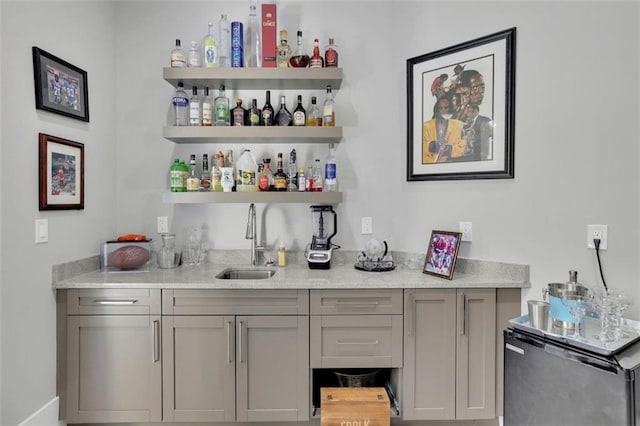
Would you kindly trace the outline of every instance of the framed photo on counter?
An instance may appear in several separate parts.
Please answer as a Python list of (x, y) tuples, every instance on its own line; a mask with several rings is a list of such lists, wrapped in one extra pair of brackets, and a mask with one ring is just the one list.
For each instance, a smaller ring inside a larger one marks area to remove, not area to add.
[(483, 179), (514, 178), (515, 62), (515, 47), (516, 27), (507, 30), (413, 58), (407, 59), (407, 181)]
[(45, 134), (39, 132), (39, 210), (65, 210), (84, 209), (84, 145), (80, 143)]
[(424, 265), (423, 273), (432, 275), (451, 280), (453, 276), (455, 265), (462, 236), (461, 232), (440, 231), (434, 230), (432, 232)]

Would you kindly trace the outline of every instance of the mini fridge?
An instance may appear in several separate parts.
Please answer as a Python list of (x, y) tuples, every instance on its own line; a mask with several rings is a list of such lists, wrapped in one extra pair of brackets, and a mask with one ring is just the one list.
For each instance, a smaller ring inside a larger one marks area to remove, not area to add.
[(511, 327), (504, 330), (504, 426), (625, 426), (640, 425), (640, 417), (636, 408), (640, 395), (637, 377), (640, 365), (640, 342), (636, 341), (614, 353), (606, 354), (597, 353), (571, 344), (569, 338), (563, 341)]

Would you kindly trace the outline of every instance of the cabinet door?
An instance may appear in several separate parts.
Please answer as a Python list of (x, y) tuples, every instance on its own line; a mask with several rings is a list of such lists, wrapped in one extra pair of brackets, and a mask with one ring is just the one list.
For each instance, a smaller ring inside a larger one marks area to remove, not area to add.
[(176, 422), (189, 421), (205, 422), (210, 421), (235, 421), (235, 320), (233, 316), (163, 316), (163, 353), (164, 357), (163, 380), (163, 397), (164, 421)]
[(403, 391), (402, 396), (403, 420), (438, 420), (455, 418), (455, 396), (456, 310), (456, 289), (451, 289), (405, 290), (404, 342)]
[(67, 321), (68, 330), (67, 341), (67, 423), (142, 422), (158, 422), (162, 420), (161, 397), (160, 322), (160, 316), (68, 316)]
[(458, 289), (458, 298), (457, 363), (456, 388), (456, 419), (491, 419), (495, 417), (496, 395), (496, 332), (496, 294), (495, 289)]
[(265, 421), (308, 421), (310, 404), (309, 391), (309, 316), (240, 316), (236, 318), (237, 341), (237, 421), (242, 422)]

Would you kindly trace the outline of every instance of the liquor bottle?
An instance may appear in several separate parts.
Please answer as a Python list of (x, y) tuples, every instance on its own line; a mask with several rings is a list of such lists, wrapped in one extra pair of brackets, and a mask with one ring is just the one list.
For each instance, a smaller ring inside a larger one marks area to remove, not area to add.
[(296, 49), (292, 55), (290, 59), (290, 66), (298, 68), (306, 68), (309, 64), (309, 56), (305, 52), (302, 46), (302, 31), (297, 31), (297, 45)]
[(202, 161), (202, 172), (200, 178), (200, 191), (210, 191), (211, 187), (211, 178), (212, 180), (211, 174), (209, 168), (208, 154), (204, 153)]
[(171, 68), (181, 68), (186, 67), (186, 57), (184, 53), (181, 48), (181, 43), (180, 39), (175, 39), (175, 46), (171, 53), (170, 60), (171, 58)]
[(218, 24), (219, 35), (218, 42), (218, 67), (230, 67), (230, 63), (231, 37), (231, 33), (230, 24), (228, 20), (226, 14), (222, 14)]
[(305, 172), (303, 167), (300, 167), (298, 171), (298, 179), (297, 177), (298, 191), (301, 192), (305, 192), (306, 190), (306, 181)]
[(249, 125), (252, 126), (258, 126), (260, 125), (261, 117), (261, 111), (257, 106), (257, 101), (254, 97), (254, 99), (252, 99), (252, 103), (251, 107), (249, 111)]
[(261, 124), (265, 126), (274, 126), (274, 110), (270, 102), (270, 90), (266, 90), (266, 100), (261, 112)]
[(284, 95), (282, 95), (281, 98), (279, 110), (275, 117), (275, 124), (278, 126), (292, 126), (292, 115), (289, 111), (286, 106), (286, 100)]
[(186, 192), (187, 190), (187, 179), (189, 175), (189, 166), (186, 165), (185, 160), (180, 160), (180, 168), (182, 176), (182, 188), (183, 188), (181, 192)]
[(185, 91), (184, 90), (182, 82), (179, 82), (173, 97), (172, 96), (173, 119), (173, 126), (189, 126), (189, 100)]
[(334, 38), (329, 36), (329, 43), (325, 49), (325, 67), (338, 67), (338, 49), (334, 42)]
[(287, 192), (298, 192), (297, 182), (298, 184), (297, 177), (297, 172), (298, 170), (296, 164), (296, 152), (294, 148), (290, 153), (290, 157), (288, 165), (287, 178)]
[(280, 43), (277, 48), (277, 67), (289, 67), (289, 61), (291, 57), (292, 53), (291, 49), (288, 43), (288, 34), (287, 30), (280, 30)]
[(311, 98), (311, 103), (308, 109), (307, 114), (307, 121), (306, 126), (322, 126), (322, 115), (320, 110), (316, 103), (317, 101), (315, 96)]
[(191, 154), (190, 159), (189, 174), (187, 178), (187, 192), (200, 191), (200, 177), (197, 170), (196, 159), (195, 154)]
[(330, 85), (328, 85), (327, 88), (326, 98), (323, 105), (322, 120), (322, 126), (335, 126), (335, 103), (333, 99), (332, 89)]
[(244, 49), (245, 59), (244, 63), (246, 67), (262, 67), (262, 54), (261, 31), (261, 24), (258, 20), (256, 13), (256, 5), (255, 0), (250, 0), (250, 12), (246, 28)]
[(323, 187), (323, 181), (322, 176), (323, 174), (320, 162), (320, 159), (316, 159), (313, 168), (313, 173), (312, 192), (321, 192)]
[(313, 191), (313, 164), (309, 163), (306, 170), (305, 177), (305, 189), (308, 193), (309, 192)]
[(226, 96), (225, 91), (225, 87), (222, 83), (220, 86), (219, 95), (215, 99), (214, 104), (216, 121), (215, 122), (216, 126), (230, 126), (229, 113), (229, 100)]
[(243, 102), (241, 98), (236, 98), (236, 105), (231, 111), (231, 121), (232, 119), (231, 126), (243, 126), (247, 125), (248, 111), (242, 107), (242, 102)]
[(184, 192), (185, 190), (182, 185), (182, 171), (179, 158), (175, 158), (173, 163), (170, 168), (170, 192)]
[(243, 23), (238, 21), (233, 21), (231, 24), (231, 67), (244, 67), (244, 38)]
[(197, 86), (192, 88), (192, 95), (189, 101), (189, 126), (200, 126), (202, 121), (202, 106), (198, 96)]
[(208, 26), (208, 32), (203, 41), (204, 59), (204, 67), (218, 67), (218, 43), (214, 33), (213, 27), (213, 23), (209, 21)]
[(214, 110), (213, 102), (210, 96), (209, 91), (209, 87), (205, 87), (205, 93), (204, 97), (202, 101), (202, 126), (213, 126), (214, 122), (213, 115), (214, 117), (213, 108)]
[(191, 47), (188, 53), (187, 62), (187, 67), (202, 67), (202, 55), (197, 45), (197, 41), (191, 41)]
[(260, 191), (268, 191), (269, 185), (269, 180), (267, 175), (265, 171), (265, 164), (261, 162), (258, 166), (258, 187)]
[(335, 155), (335, 144), (331, 143), (329, 146), (330, 150), (330, 153), (325, 162), (324, 185), (324, 190), (330, 192), (338, 192), (337, 162)]
[(214, 161), (212, 165), (211, 178), (211, 183), (210, 190), (214, 192), (222, 192), (223, 190), (221, 183), (221, 177), (220, 164), (224, 165), (224, 160), (222, 157), (222, 164), (220, 155), (224, 156), (220, 151), (214, 155)]
[(274, 175), (274, 191), (287, 191), (287, 176), (283, 170), (283, 154), (278, 152), (277, 157), (277, 169)]
[(316, 37), (314, 40), (313, 56), (310, 59), (310, 60), (309, 64), (310, 68), (320, 68), (324, 67), (324, 60), (320, 54), (319, 43), (319, 41)]
[(259, 186), (261, 191), (273, 191), (274, 189), (275, 179), (272, 171), (270, 167), (271, 158), (264, 158), (263, 161), (264, 165), (263, 174), (265, 181), (260, 181)]
[(293, 126), (306, 126), (306, 111), (302, 105), (302, 96), (298, 94), (297, 99), (297, 106), (293, 112)]

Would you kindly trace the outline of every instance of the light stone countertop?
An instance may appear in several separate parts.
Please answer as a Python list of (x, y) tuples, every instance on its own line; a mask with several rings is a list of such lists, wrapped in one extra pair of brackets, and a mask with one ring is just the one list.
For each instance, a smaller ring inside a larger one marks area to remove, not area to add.
[(417, 255), (393, 252), (393, 257), (397, 266), (395, 270), (386, 272), (371, 272), (356, 270), (352, 264), (357, 252), (343, 252), (338, 256), (334, 256), (330, 270), (310, 270), (300, 254), (289, 253), (289, 265), (285, 267), (270, 267), (276, 270), (274, 277), (258, 280), (218, 279), (215, 275), (230, 266), (247, 268), (248, 263), (244, 258), (244, 251), (220, 251), (209, 257), (207, 262), (199, 266), (189, 267), (183, 266), (172, 269), (159, 269), (152, 263), (147, 272), (100, 272), (98, 257), (90, 258), (53, 267), (53, 288), (58, 289), (83, 288), (141, 288), (182, 289), (370, 289), (393, 288), (529, 288), (529, 266), (458, 258), (454, 275), (452, 280), (422, 273), (423, 254)]

